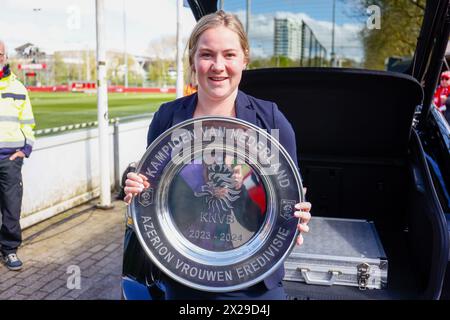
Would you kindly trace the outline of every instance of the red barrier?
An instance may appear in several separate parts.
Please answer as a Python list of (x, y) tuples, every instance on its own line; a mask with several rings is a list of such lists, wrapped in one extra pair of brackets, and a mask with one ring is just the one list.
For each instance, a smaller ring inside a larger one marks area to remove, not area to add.
[[(108, 92), (113, 93), (168, 93), (172, 94), (176, 93), (176, 88), (164, 88), (134, 87), (130, 87), (126, 88), (122, 86), (108, 86)], [(44, 86), (42, 87), (28, 86), (27, 89), (32, 92), (69, 92), (73, 91), (80, 92), (84, 92), (78, 88), (78, 90), (71, 90), (68, 85), (59, 85), (57, 86)], [(97, 89), (90, 87), (85, 89), (94, 93)]]
[(127, 93), (176, 93), (176, 88), (158, 88), (152, 87), (154, 88), (146, 87), (130, 87), (126, 88), (122, 86), (109, 86), (108, 88), (108, 92)]
[(176, 88), (125, 88), (124, 92), (137, 93), (166, 93), (175, 94), (176, 92)]
[(48, 86), (42, 87), (28, 86), (27, 89), (32, 92), (67, 92), (69, 91), (69, 87), (66, 85), (60, 85), (56, 86)]

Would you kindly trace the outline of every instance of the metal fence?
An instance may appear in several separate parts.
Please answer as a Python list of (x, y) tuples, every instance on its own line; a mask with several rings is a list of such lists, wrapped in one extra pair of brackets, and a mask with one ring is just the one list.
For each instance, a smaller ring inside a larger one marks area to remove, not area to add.
[(312, 29), (308, 25), (308, 24), (302, 21), (301, 49), (300, 62), (300, 66), (317, 67), (325, 66), (326, 64), (327, 50), (320, 42), (315, 35)]
[[(38, 137), (46, 136), (54, 134), (63, 133), (63, 132), (76, 130), (95, 127), (98, 126), (98, 121), (90, 121), (92, 122), (87, 122), (75, 124), (66, 125), (58, 127), (42, 129), (35, 131), (35, 136)], [(151, 118), (153, 114), (140, 114), (136, 115), (121, 117), (117, 117), (108, 120), (110, 124), (118, 125), (119, 123)]]
[[(22, 206), (21, 226), (25, 228), (66, 210), (97, 197), (100, 191), (100, 171), (98, 130), (94, 122), (77, 125), (65, 126), (59, 128), (47, 129), (45, 135), (37, 138), (30, 159), (25, 159), (22, 172), (24, 191)], [(108, 129), (108, 142), (111, 146), (108, 157), (110, 165), (111, 188), (117, 187), (120, 183), (121, 176), (129, 163), (139, 161), (146, 149), (147, 143), (147, 133), (153, 114), (111, 119), (112, 124)]]

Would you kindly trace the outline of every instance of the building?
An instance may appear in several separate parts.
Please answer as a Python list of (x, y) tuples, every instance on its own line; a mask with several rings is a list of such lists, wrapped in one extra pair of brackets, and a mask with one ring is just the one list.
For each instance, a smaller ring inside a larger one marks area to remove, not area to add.
[[(44, 52), (38, 47), (31, 43), (27, 43), (19, 47), (15, 48), (16, 54), (9, 59), (14, 73), (18, 76), (25, 85), (30, 86), (51, 86), (63, 84), (69, 84), (73, 82), (95, 82), (96, 78), (96, 54), (94, 50), (70, 50), (56, 51), (52, 54), (48, 54)], [(142, 56), (136, 56), (128, 54), (128, 73), (130, 81), (130, 86), (142, 86), (147, 77), (147, 69), (151, 58)], [(122, 85), (123, 83), (125, 69), (123, 52), (109, 50), (106, 54), (107, 62), (108, 79), (111, 85)]]
[(301, 58), (302, 36), (302, 21), (289, 18), (274, 18), (274, 56), (284, 56), (289, 58), (293, 60), (297, 60)]
[(38, 47), (31, 43), (27, 43), (16, 48), (15, 49), (16, 54), (10, 58), (10, 63), (13, 71), (25, 85), (37, 85), (39, 86), (43, 83), (48, 83), (52, 73), (51, 66), (52, 65), (51, 60), (47, 54)]

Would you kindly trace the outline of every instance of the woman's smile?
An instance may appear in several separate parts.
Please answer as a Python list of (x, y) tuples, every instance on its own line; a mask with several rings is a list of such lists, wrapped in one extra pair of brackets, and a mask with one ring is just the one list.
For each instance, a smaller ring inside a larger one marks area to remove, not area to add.
[(199, 93), (208, 100), (223, 101), (231, 97), (237, 93), (242, 74), (246, 64), (246, 58), (237, 34), (233, 31), (223, 26), (208, 29), (200, 36), (199, 41), (198, 48), (195, 55), (194, 63), (199, 89)]

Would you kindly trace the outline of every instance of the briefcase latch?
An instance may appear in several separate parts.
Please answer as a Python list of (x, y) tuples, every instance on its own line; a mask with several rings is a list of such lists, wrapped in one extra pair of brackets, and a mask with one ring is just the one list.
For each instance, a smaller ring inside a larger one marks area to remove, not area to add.
[(359, 288), (361, 290), (365, 290), (367, 289), (368, 281), (370, 277), (370, 265), (366, 263), (362, 263), (357, 266), (357, 276)]

